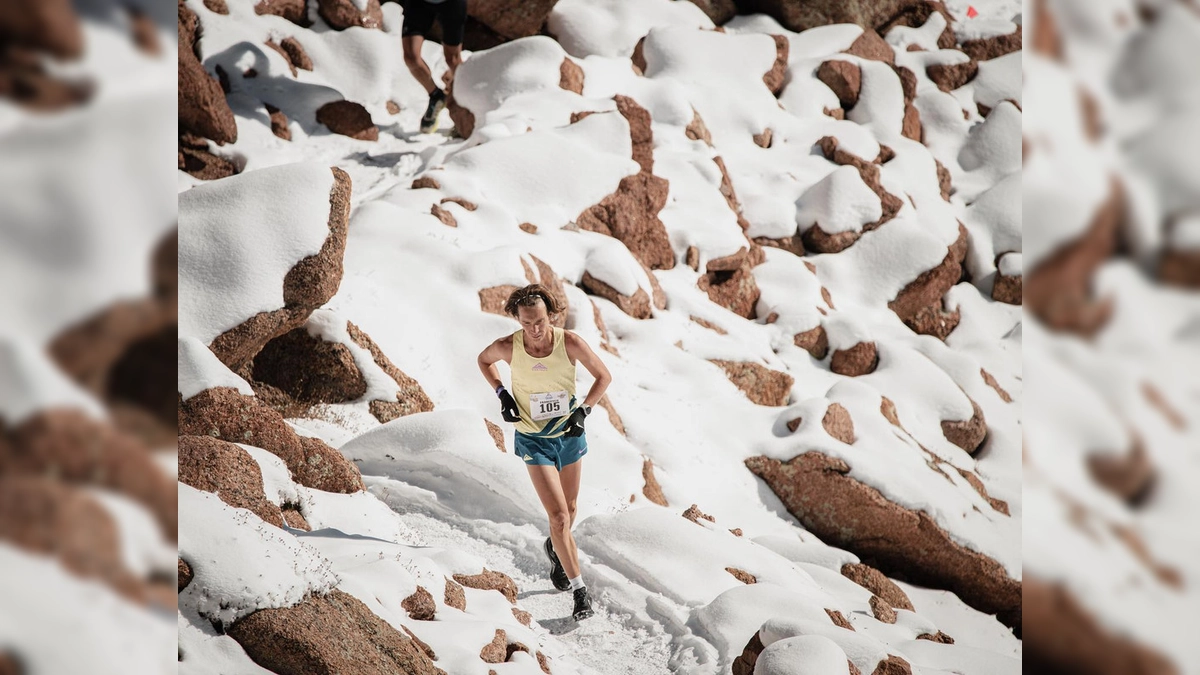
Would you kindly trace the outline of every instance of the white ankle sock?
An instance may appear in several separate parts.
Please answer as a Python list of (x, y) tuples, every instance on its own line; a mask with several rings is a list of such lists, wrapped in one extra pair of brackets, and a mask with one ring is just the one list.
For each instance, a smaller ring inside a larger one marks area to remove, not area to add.
[(572, 591), (586, 587), (582, 579), (581, 575), (569, 579), (571, 586)]

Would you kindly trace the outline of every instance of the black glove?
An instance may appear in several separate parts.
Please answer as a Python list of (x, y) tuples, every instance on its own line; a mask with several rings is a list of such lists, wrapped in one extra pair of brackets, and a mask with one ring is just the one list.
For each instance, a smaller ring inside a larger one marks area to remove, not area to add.
[(565, 436), (570, 437), (578, 437), (583, 435), (584, 431), (584, 421), (588, 413), (584, 406), (580, 406), (574, 410), (564, 425)]
[(498, 394), (502, 407), (502, 417), (506, 422), (515, 423), (521, 421), (519, 411), (515, 400), (507, 390), (502, 387)]

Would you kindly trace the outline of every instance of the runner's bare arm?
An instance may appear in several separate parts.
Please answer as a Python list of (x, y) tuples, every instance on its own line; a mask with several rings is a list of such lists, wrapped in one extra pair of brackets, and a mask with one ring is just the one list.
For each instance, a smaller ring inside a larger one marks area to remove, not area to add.
[(512, 335), (497, 339), (487, 347), (478, 355), (477, 362), (481, 371), (493, 390), (503, 384), (500, 378), (498, 370), (494, 364), (500, 361), (511, 362), (512, 352)]
[(611, 374), (603, 362), (590, 347), (585, 340), (572, 332), (566, 330), (565, 337), (568, 356), (571, 360), (581, 363), (593, 376), (595, 380), (583, 402), (582, 405), (593, 406), (601, 399), (612, 380)]

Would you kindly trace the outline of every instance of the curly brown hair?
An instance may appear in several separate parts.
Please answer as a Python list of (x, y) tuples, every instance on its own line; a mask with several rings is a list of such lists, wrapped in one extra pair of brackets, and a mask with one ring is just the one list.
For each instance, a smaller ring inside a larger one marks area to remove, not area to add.
[(548, 314), (553, 315), (559, 313), (560, 309), (547, 289), (539, 284), (531, 284), (517, 290), (510, 295), (504, 307), (505, 313), (514, 317), (518, 317), (518, 307), (524, 306), (528, 307), (535, 306), (539, 300), (545, 305)]

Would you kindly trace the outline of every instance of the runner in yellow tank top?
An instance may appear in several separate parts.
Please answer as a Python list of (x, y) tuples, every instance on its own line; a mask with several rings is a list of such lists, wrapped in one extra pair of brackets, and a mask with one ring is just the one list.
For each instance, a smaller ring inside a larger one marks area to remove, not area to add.
[[(552, 563), (551, 578), (558, 591), (574, 590), (574, 616), (577, 621), (592, 615), (589, 596), (581, 577), (576, 546), (571, 531), (574, 522), (581, 475), (581, 460), (587, 451), (584, 422), (593, 405), (599, 401), (612, 379), (604, 364), (580, 336), (551, 325), (552, 316), (560, 311), (549, 292), (537, 284), (514, 291), (505, 306), (505, 312), (519, 320), (522, 329), (493, 342), (478, 355), (478, 366), (500, 399), (504, 421), (515, 423), (515, 452), (525, 463), (535, 489), (548, 515), (550, 535), (543, 546)], [(575, 365), (578, 361), (596, 378), (581, 404), (575, 397)], [(511, 364), (512, 394), (504, 388), (495, 364), (501, 360)]]

